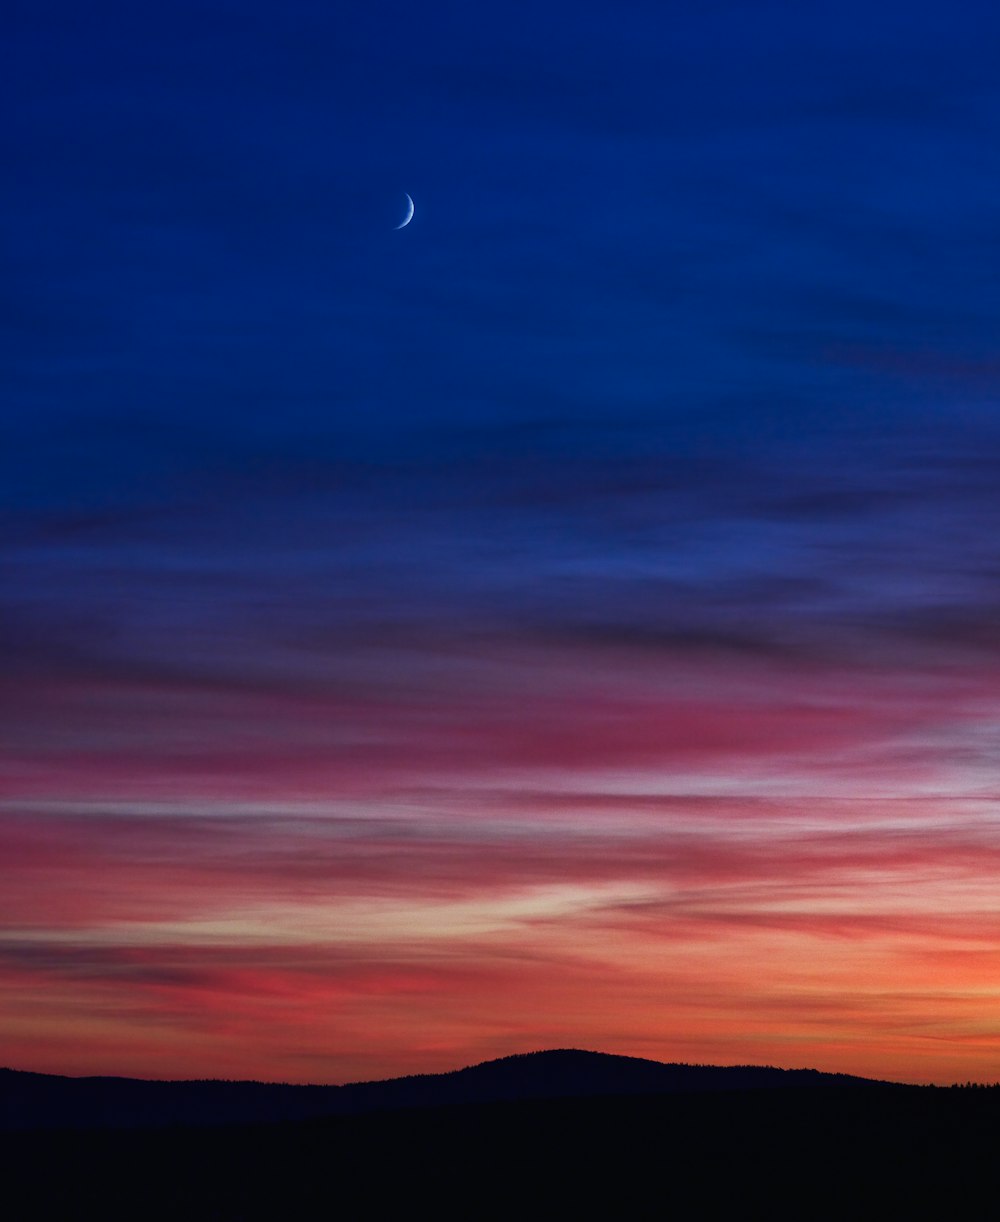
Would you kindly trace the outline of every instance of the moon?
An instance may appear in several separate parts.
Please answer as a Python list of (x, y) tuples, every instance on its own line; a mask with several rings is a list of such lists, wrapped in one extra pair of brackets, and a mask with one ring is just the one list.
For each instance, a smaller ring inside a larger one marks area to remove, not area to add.
[(407, 212), (404, 218), (399, 225), (395, 226), (394, 229), (398, 230), (408, 225), (414, 214), (414, 204), (412, 199), (409, 194), (404, 192), (407, 200)]

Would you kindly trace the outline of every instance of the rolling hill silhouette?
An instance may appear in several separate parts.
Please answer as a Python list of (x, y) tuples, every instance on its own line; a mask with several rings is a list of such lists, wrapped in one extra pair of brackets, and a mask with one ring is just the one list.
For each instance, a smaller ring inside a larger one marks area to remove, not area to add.
[(254, 1222), (322, 1217), (393, 1218), (424, 1212), (437, 1219), (598, 1217), (765, 1218), (770, 1222), (900, 1218), (981, 1218), (994, 1194), (996, 1133), (1000, 1127), (1000, 1090), (905, 1086), (807, 1070), (677, 1065), (570, 1050), (512, 1056), (449, 1073), (332, 1087), (213, 1081), (171, 1083), (109, 1078), (68, 1078), (0, 1070), (0, 1181), (6, 1213), (19, 1219), (100, 1218), (104, 1221)]
[(514, 1055), (449, 1072), (338, 1086), (296, 1085), (217, 1080), (170, 1082), (111, 1077), (74, 1078), (0, 1069), (0, 1129), (127, 1128), (184, 1125), (209, 1126), (303, 1120), (406, 1109), (501, 1102), (757, 1090), (862, 1088), (880, 1085), (873, 1080), (807, 1069), (787, 1070), (770, 1067), (669, 1064), (631, 1057), (568, 1049)]

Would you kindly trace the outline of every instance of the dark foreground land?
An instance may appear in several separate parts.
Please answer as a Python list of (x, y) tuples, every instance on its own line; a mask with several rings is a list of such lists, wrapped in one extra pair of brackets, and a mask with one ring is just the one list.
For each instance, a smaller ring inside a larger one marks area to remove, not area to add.
[(17, 1219), (134, 1218), (220, 1219), (391, 1218), (423, 1214), (453, 1218), (558, 1218), (568, 1216), (719, 1218), (994, 1218), (1000, 1122), (1000, 1090), (902, 1087), (816, 1077), (786, 1088), (717, 1089), (441, 1104), (272, 1124), (21, 1130), (0, 1135), (4, 1213)]

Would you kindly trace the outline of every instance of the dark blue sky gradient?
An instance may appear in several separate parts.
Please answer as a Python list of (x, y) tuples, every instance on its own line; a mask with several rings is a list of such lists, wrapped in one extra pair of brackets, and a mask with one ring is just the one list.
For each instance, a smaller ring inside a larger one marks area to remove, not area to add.
[[(995, 523), (998, 243), (996, 19), (987, 6), (712, 4), (704, 6), (516, 5), (487, 15), (465, 5), (181, 5), (153, 15), (129, 5), (53, 6), (17, 6), (3, 74), (14, 117), (6, 135), (4, 204), (7, 431), (0, 481), (9, 537), (29, 549), (36, 578), (57, 546), (116, 567), (119, 582), (209, 548), (217, 562), (282, 571), (297, 550), (350, 548), (339, 526), (358, 514), (433, 579), (544, 603), (536, 583), (567, 550), (614, 581), (650, 564), (673, 568), (686, 586), (773, 575), (797, 588), (832, 576), (816, 569), (873, 558), (883, 609), (890, 610), (884, 552), (905, 559), (920, 601), (949, 600), (940, 572), (953, 530), (992, 533)], [(394, 233), (406, 189), (418, 203), (412, 226)]]
[[(737, 636), (794, 634), (810, 624), (828, 642), (857, 622), (948, 618), (992, 615), (997, 517), (996, 320), (1000, 267), (995, 18), (986, 6), (715, 4), (704, 6), (516, 5), (488, 15), (466, 5), (181, 5), (153, 15), (129, 5), (30, 6), (15, 15), (4, 75), (14, 118), (6, 137), (4, 313), (8, 407), (0, 486), (18, 582), (10, 614), (36, 623), (84, 606), (127, 627), (157, 580), (214, 586), (204, 602), (244, 604), (248, 583), (294, 618), (313, 593), (369, 614), (371, 601), (408, 602), (546, 624), (585, 619), (648, 642), (665, 617), (696, 633), (719, 618), (742, 620)], [(406, 189), (417, 201), (413, 224), (396, 233)]]

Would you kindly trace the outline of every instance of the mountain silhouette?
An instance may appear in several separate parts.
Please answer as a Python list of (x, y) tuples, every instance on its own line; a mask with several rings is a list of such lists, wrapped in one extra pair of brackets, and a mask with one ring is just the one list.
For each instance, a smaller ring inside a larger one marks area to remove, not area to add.
[(449, 1072), (335, 1086), (211, 1080), (170, 1082), (113, 1077), (70, 1078), (0, 1068), (0, 1129), (135, 1128), (178, 1125), (195, 1126), (272, 1123), (441, 1106), (526, 1101), (737, 1091), (864, 1088), (881, 1085), (874, 1080), (807, 1069), (788, 1070), (771, 1067), (674, 1064), (574, 1049), (561, 1049), (509, 1056)]
[(994, 1187), (1000, 1090), (906, 1086), (807, 1070), (675, 1065), (570, 1049), (503, 1058), (448, 1073), (334, 1087), (235, 1082), (152, 1082), (113, 1078), (68, 1078), (0, 1070), (0, 1113), (8, 1130), (0, 1141), (0, 1180), (8, 1215), (21, 1219), (97, 1218), (119, 1222), (268, 1222), (321, 1217), (394, 1218), (426, 1213), (436, 1219), (597, 1217), (766, 1218), (771, 1222), (901, 1218), (983, 1218)]

